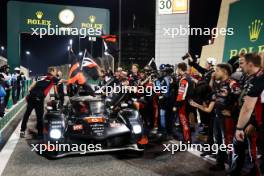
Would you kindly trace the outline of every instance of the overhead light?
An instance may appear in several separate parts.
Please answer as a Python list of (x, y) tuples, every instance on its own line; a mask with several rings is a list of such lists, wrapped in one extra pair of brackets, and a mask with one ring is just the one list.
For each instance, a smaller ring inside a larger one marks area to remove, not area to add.
[(1, 50), (4, 50), (5, 49), (4, 46), (1, 46)]
[(81, 52), (79, 52), (79, 56), (82, 56), (84, 54)]
[(30, 51), (26, 51), (26, 54), (29, 55), (30, 55)]

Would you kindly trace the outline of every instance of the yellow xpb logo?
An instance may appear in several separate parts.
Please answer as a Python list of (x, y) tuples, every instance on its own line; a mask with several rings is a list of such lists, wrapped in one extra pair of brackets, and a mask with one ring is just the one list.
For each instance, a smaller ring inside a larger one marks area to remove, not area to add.
[(257, 20), (257, 19), (250, 24), (252, 25), (249, 25), (249, 33), (250, 41), (254, 42), (258, 40), (261, 30), (262, 26), (263, 26), (263, 22), (261, 20)]
[(36, 13), (36, 17), (39, 19), (41, 19), (43, 16), (43, 12), (41, 11), (37, 11)]

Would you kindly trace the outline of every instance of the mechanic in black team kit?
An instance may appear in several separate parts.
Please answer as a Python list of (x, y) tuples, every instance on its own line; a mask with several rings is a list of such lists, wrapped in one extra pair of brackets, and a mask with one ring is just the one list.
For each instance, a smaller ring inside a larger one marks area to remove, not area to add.
[(26, 97), (27, 101), (27, 108), (22, 121), (21, 128), (20, 137), (23, 138), (25, 137), (25, 132), (27, 127), (27, 123), (30, 115), (33, 109), (35, 109), (36, 114), (37, 118), (37, 123), (38, 137), (42, 138), (43, 132), (43, 124), (44, 104), (44, 100), (47, 95), (52, 87), (52, 86), (58, 84), (59, 82), (63, 82), (66, 80), (60, 80), (56, 77), (57, 73), (57, 69), (54, 67), (49, 67), (48, 72), (48, 74), (42, 79), (33, 83), (30, 88), (29, 93), (30, 94)]

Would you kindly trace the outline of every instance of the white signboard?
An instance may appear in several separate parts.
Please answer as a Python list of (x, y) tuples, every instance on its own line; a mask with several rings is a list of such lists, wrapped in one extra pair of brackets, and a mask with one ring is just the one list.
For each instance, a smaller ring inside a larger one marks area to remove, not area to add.
[(189, 3), (189, 0), (156, 0), (156, 13), (155, 48), (155, 60), (158, 66), (161, 64), (172, 64), (174, 65), (183, 62), (182, 57), (188, 52), (189, 48), (189, 35), (172, 35), (173, 31), (181, 26), (184, 28), (188, 28), (189, 24), (189, 4), (184, 4), (187, 2)]

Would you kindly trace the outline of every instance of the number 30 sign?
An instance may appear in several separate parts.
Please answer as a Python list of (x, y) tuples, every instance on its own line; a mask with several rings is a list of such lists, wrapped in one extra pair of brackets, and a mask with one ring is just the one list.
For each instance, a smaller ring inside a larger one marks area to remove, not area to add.
[(182, 13), (188, 13), (188, 0), (158, 0), (158, 6), (159, 14), (165, 14)]

